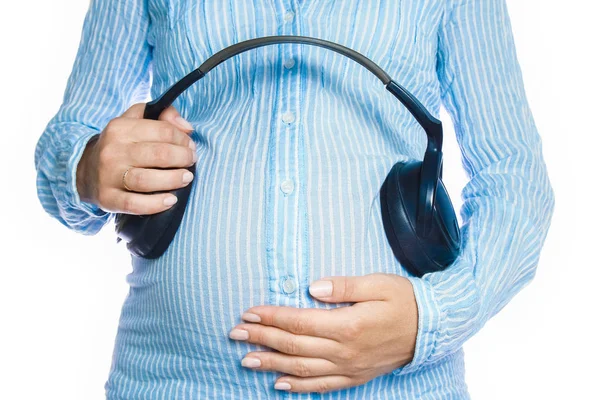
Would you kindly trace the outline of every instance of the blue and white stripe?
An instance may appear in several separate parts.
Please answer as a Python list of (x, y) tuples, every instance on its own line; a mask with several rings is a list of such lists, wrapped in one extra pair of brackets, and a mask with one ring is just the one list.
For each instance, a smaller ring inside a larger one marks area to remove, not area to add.
[[(131, 287), (123, 306), (106, 393), (108, 399), (467, 399), (462, 345), (533, 278), (554, 208), (554, 195), (543, 158), (541, 141), (526, 99), (505, 0), (343, 0), (254, 0), (92, 0), (85, 20), (81, 43), (61, 106), (39, 140), (35, 154), (39, 200), (49, 214), (81, 234), (95, 235), (113, 216), (79, 199), (75, 183), (76, 166), (88, 139), (135, 102), (156, 96), (220, 49), (243, 40), (266, 35), (306, 35), (334, 41), (363, 53), (419, 98), (435, 116), (444, 105), (452, 118), (469, 181), (462, 191), (462, 253), (448, 270), (412, 278), (394, 257), (383, 230), (377, 191), (395, 162), (423, 158), (426, 136), (412, 117), (372, 74), (355, 62), (324, 48), (297, 44), (279, 44), (244, 52), (220, 65), (176, 100), (175, 107), (194, 125), (199, 158), (191, 198), (181, 227), (168, 251), (156, 261), (132, 258), (133, 270), (126, 278)], [(239, 364), (246, 352), (271, 349), (227, 338), (246, 308), (263, 304), (327, 308), (349, 305), (318, 303), (308, 293), (309, 282), (330, 275), (363, 275), (375, 272), (396, 273), (411, 279), (420, 310), (416, 353), (412, 363), (357, 387), (323, 394), (304, 394), (275, 391), (272, 384), (280, 373), (248, 370)], [(285, 180), (292, 180), (293, 191), (280, 189)], [(286, 291), (286, 279), (296, 288)]]

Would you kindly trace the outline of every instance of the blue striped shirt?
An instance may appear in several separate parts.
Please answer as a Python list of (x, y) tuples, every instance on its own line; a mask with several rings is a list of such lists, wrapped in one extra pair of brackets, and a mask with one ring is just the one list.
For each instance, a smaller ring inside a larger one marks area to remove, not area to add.
[[(199, 157), (191, 197), (180, 229), (166, 253), (155, 261), (132, 257), (132, 272), (126, 278), (131, 287), (122, 309), (110, 372), (104, 388), (108, 399), (413, 399), (468, 399), (462, 345), (533, 278), (554, 208), (554, 196), (542, 154), (542, 144), (526, 98), (505, 0), (322, 0), (229, 0), (92, 0), (84, 24), (80, 45), (61, 107), (40, 137), (35, 153), (39, 199), (46, 211), (71, 230), (92, 236), (115, 216), (78, 198), (75, 170), (87, 141), (132, 104), (158, 95), (213, 54), (236, 42), (267, 35), (306, 35), (333, 41), (365, 54), (410, 91), (436, 116), (443, 105), (451, 116), (468, 181), (461, 193), (461, 256), (446, 270), (415, 278), (396, 260), (383, 231), (378, 188), (395, 162), (423, 159), (427, 136), (406, 109), (364, 67), (341, 55), (320, 47), (298, 44), (278, 44), (247, 51), (221, 64), (183, 94), (173, 105), (192, 123)], [(356, 387), (322, 394), (275, 391), (273, 384), (280, 372), (251, 370), (239, 364), (245, 353), (266, 348), (227, 337), (245, 309), (262, 304), (324, 308), (348, 306), (317, 301), (307, 292), (309, 283), (327, 275), (364, 275), (375, 271), (408, 276), (414, 288), (420, 317), (415, 356), (409, 364)]]

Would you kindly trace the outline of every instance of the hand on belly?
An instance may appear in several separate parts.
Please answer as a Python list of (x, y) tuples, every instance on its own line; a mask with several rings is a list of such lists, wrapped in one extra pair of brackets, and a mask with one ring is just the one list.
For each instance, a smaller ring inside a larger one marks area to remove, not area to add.
[(380, 375), (385, 374), (410, 362), (414, 353), (418, 325), (417, 306), (410, 280), (396, 274), (373, 273), (364, 276), (348, 277), (328, 277), (313, 283), (310, 288), (311, 295), (317, 299), (328, 303), (355, 302), (352, 306), (329, 309), (299, 308), (284, 306), (261, 305), (249, 308), (241, 317), (248, 322), (239, 324), (230, 331), (229, 338), (270, 347), (276, 351), (249, 352), (242, 361), (242, 366), (263, 371), (279, 371), (290, 375), (277, 378), (275, 389), (288, 390), (296, 392), (324, 392), (346, 388), (363, 384)]

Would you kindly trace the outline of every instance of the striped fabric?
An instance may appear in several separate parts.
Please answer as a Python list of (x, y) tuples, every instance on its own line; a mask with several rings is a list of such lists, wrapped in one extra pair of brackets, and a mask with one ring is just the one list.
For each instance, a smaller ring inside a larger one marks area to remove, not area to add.
[[(304, 44), (278, 44), (251, 50), (224, 62), (181, 96), (174, 105), (193, 125), (199, 158), (191, 197), (181, 226), (169, 250), (158, 260), (132, 259), (133, 272), (126, 277), (131, 288), (122, 309), (110, 373), (104, 387), (108, 399), (468, 399), (462, 345), (533, 278), (554, 208), (554, 196), (542, 154), (542, 145), (525, 94), (505, 0), (285, 0), (92, 0), (62, 105), (41, 136), (35, 154), (39, 200), (48, 213), (74, 231), (93, 236), (114, 216), (78, 198), (74, 174), (86, 142), (133, 103), (157, 96), (220, 49), (243, 40), (268, 35), (306, 35), (334, 41), (365, 54), (418, 98), (436, 116), (443, 104), (452, 118), (469, 181), (462, 191), (461, 256), (446, 270), (415, 279), (396, 261), (384, 234), (378, 197), (380, 185), (395, 162), (422, 159), (427, 138), (414, 119), (372, 74), (355, 62), (329, 50)], [(419, 312), (419, 329), (413, 362), (360, 386), (323, 394), (283, 392), (272, 387), (279, 372), (249, 370), (239, 364), (245, 353), (269, 348), (229, 339), (228, 334), (248, 307), (265, 304), (326, 309), (350, 305), (316, 302), (307, 291), (309, 283), (327, 275), (364, 275), (377, 271), (407, 276), (414, 286)]]

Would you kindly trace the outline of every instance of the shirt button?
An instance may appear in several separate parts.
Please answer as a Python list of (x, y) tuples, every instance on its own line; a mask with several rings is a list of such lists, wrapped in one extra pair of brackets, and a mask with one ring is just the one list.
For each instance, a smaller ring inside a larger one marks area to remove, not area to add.
[(283, 193), (288, 194), (292, 193), (294, 189), (294, 183), (291, 179), (287, 179), (283, 181), (282, 181), (280, 185), (280, 188)]
[(288, 294), (293, 293), (296, 289), (296, 285), (294, 280), (290, 278), (288, 278), (284, 281), (283, 286), (283, 288), (284, 292)]
[(291, 123), (295, 120), (295, 116), (294, 113), (290, 112), (287, 112), (282, 115), (282, 121), (286, 123)]
[(284, 66), (287, 69), (291, 69), (295, 64), (295, 60), (292, 58), (290, 58), (285, 61)]
[(289, 10), (284, 14), (284, 20), (287, 22), (291, 22), (293, 20), (295, 15), (293, 11)]

